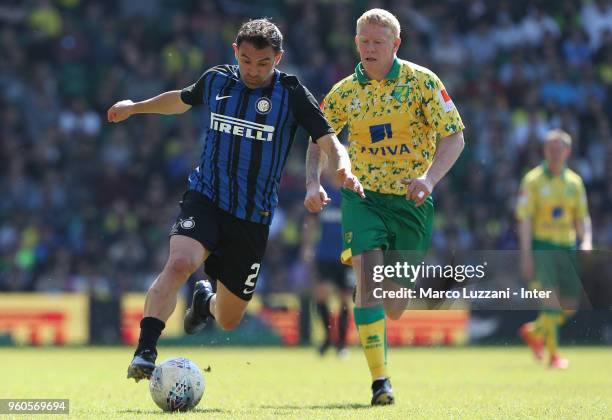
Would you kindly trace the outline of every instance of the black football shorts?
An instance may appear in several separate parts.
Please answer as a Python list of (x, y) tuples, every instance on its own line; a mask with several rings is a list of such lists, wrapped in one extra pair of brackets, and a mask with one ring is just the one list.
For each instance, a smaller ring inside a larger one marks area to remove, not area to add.
[(217, 205), (202, 194), (193, 190), (189, 190), (184, 194), (180, 205), (181, 211), (170, 231), (170, 235), (182, 235), (197, 240), (211, 253), (204, 264), (205, 271), (208, 275), (219, 281), (234, 294), (244, 300), (250, 300), (255, 289), (269, 234), (269, 226), (241, 219), (221, 209)]

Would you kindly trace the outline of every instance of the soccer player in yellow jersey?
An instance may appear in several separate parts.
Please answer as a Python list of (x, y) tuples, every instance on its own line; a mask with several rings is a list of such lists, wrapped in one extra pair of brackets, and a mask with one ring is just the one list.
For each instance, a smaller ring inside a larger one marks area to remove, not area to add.
[[(581, 250), (590, 250), (592, 246), (591, 222), (589, 217), (585, 189), (581, 177), (565, 166), (571, 150), (571, 136), (562, 130), (551, 130), (546, 136), (544, 146), (544, 162), (527, 173), (522, 180), (516, 211), (518, 221), (521, 257), (521, 268), (523, 277), (528, 281), (535, 281), (535, 286), (557, 291), (562, 308), (574, 305), (582, 290), (575, 269), (571, 252), (576, 247), (577, 239)], [(536, 358), (542, 360), (545, 346), (550, 354), (550, 368), (567, 369), (569, 362), (558, 354), (558, 328), (573, 311), (562, 311), (559, 306), (543, 308), (536, 320), (522, 326), (520, 332), (523, 339), (531, 348)]]
[[(355, 41), (361, 60), (354, 73), (337, 83), (326, 96), (322, 105), (325, 116), (337, 134), (348, 125), (349, 152), (353, 172), (364, 186), (366, 197), (362, 199), (348, 190), (342, 190), (342, 221), (344, 250), (341, 257), (343, 262), (352, 264), (356, 278), (354, 317), (372, 378), (372, 405), (392, 404), (394, 398), (387, 371), (385, 315), (398, 320), (406, 306), (394, 307), (388, 300), (373, 299), (372, 292), (374, 285), (371, 268), (384, 262), (383, 251), (392, 250), (426, 251), (429, 246), (432, 231), (433, 209), (432, 190), (453, 165), (464, 147), (463, 132), (464, 127), (458, 112), (440, 80), (432, 71), (396, 57), (400, 42), (400, 25), (396, 17), (386, 10), (373, 9), (366, 12), (357, 20)], [(319, 180), (320, 149), (309, 146), (307, 157), (307, 189), (305, 204), (309, 211), (319, 212), (330, 201)]]

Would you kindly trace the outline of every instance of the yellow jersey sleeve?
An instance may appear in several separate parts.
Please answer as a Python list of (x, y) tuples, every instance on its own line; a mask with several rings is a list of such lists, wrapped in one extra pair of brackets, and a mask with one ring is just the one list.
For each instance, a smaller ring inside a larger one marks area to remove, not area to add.
[(586, 191), (583, 183), (580, 178), (577, 184), (577, 192), (578, 190), (577, 198), (578, 202), (576, 208), (576, 219), (577, 221), (581, 220), (588, 215), (588, 207)]
[(347, 102), (346, 97), (343, 96), (340, 86), (342, 82), (338, 82), (325, 97), (321, 105), (325, 117), (337, 135), (341, 132), (344, 126), (348, 123)]
[(525, 176), (522, 181), (520, 186), (518, 200), (517, 198), (516, 212), (515, 212), (517, 219), (530, 219), (534, 216), (535, 210), (535, 200), (536, 196), (535, 191), (535, 182), (528, 178), (530, 177)]
[(458, 111), (440, 79), (432, 72), (428, 72), (424, 74), (425, 79), (422, 83), (423, 112), (428, 123), (437, 132), (438, 140), (461, 131), (465, 128)]

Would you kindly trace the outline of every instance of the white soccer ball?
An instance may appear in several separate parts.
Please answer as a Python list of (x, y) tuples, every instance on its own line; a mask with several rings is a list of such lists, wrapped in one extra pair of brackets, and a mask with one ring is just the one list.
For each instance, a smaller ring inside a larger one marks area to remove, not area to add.
[(150, 393), (155, 403), (164, 411), (187, 411), (193, 409), (200, 401), (203, 395), (205, 387), (205, 383), (203, 375), (197, 365), (192, 361), (185, 358), (179, 357), (165, 360), (154, 369), (150, 381)]

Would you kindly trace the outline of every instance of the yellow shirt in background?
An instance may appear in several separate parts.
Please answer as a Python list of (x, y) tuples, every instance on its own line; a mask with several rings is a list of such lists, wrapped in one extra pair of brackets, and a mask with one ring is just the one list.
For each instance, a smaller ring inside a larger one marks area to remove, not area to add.
[(517, 219), (531, 219), (532, 225), (533, 239), (548, 242), (555, 245), (566, 246), (573, 246), (576, 241), (576, 233), (575, 222), (581, 220), (588, 214), (587, 198), (582, 179), (579, 175), (567, 168), (563, 170), (560, 176), (553, 176), (545, 162), (527, 173), (522, 179), (516, 211)]

